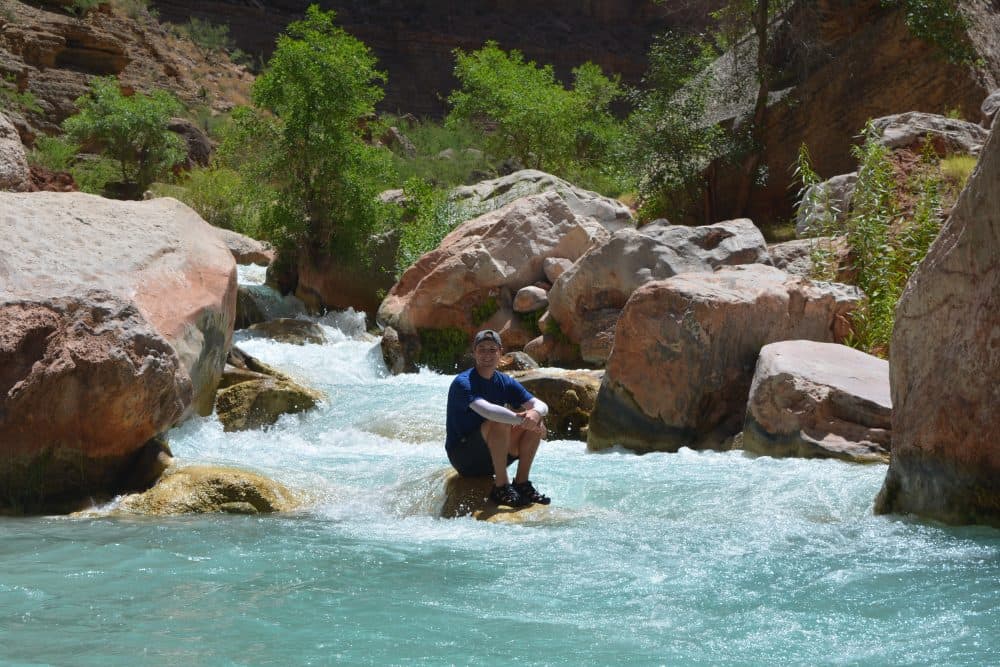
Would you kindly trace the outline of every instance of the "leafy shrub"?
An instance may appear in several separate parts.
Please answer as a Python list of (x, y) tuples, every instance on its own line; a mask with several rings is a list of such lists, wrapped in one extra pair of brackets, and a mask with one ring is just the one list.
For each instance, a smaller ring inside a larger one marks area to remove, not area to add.
[(943, 177), (949, 182), (959, 189), (964, 188), (977, 163), (977, 157), (969, 155), (953, 155), (942, 159), (940, 163), (940, 170)]
[(165, 91), (157, 91), (150, 95), (136, 93), (128, 97), (122, 95), (115, 77), (99, 77), (92, 80), (89, 93), (75, 100), (80, 112), (64, 120), (63, 128), (72, 140), (82, 143), (97, 142), (109, 156), (118, 162), (122, 181), (135, 183), (140, 191), (186, 157), (186, 147), (183, 140), (165, 127), (170, 117), (179, 113), (182, 107), (174, 97)]
[(68, 12), (78, 17), (82, 17), (101, 4), (105, 3), (107, 0), (73, 0), (73, 2), (66, 7)]
[(389, 152), (369, 146), (364, 142), (361, 119), (374, 114), (374, 106), (381, 98), (384, 75), (375, 69), (375, 59), (366, 47), (334, 24), (335, 14), (312, 5), (307, 11), (305, 20), (289, 24), (286, 34), (280, 36), (267, 70), (253, 84), (254, 109), (238, 109), (221, 148), (224, 157), (256, 192), (262, 233), (280, 247), (290, 248), (306, 242), (335, 256), (369, 258), (365, 248), (370, 236), (392, 215), (377, 197), (383, 174), (390, 169)]
[(196, 168), (189, 171), (181, 182), (167, 189), (161, 188), (155, 191), (159, 194), (172, 196), (182, 201), (199, 213), (201, 217), (214, 226), (233, 230), (255, 238), (260, 235), (259, 222), (259, 212), (253, 199), (247, 197), (247, 185), (236, 170), (220, 166), (214, 165), (206, 168)]
[(499, 305), (495, 297), (489, 295), (483, 302), (472, 307), (471, 312), (471, 317), (474, 324), (479, 325), (484, 323), (498, 311)]
[(29, 89), (22, 92), (18, 91), (14, 75), (6, 75), (0, 83), (0, 108), (8, 108), (28, 113), (41, 114), (43, 110), (38, 103), (37, 99)]
[(36, 138), (34, 147), (28, 157), (31, 164), (42, 166), (52, 171), (68, 171), (73, 162), (79, 149), (79, 145), (63, 137), (52, 137), (41, 135)]
[(233, 45), (229, 33), (229, 26), (221, 24), (214, 24), (209, 21), (200, 19), (193, 16), (187, 23), (178, 26), (178, 31), (189, 39), (206, 52), (218, 52), (230, 50)]
[(91, 155), (80, 156), (69, 169), (80, 191), (92, 194), (103, 195), (108, 184), (120, 177), (120, 167), (117, 161), (103, 156)]
[(421, 347), (417, 363), (439, 372), (446, 373), (454, 373), (459, 362), (469, 347), (469, 336), (462, 330), (455, 328), (445, 328), (443, 329), (419, 329), (419, 335)]
[(519, 51), (503, 52), (495, 42), (487, 42), (482, 49), (469, 53), (456, 50), (455, 76), (462, 86), (448, 97), (452, 107), (447, 122), (465, 121), (482, 122), (491, 127), (487, 140), (487, 148), (492, 155), (517, 157), (524, 165), (563, 175), (575, 164), (591, 164), (603, 160), (620, 137), (621, 129), (609, 111), (610, 103), (622, 95), (618, 80), (605, 77), (597, 65), (586, 63), (573, 70), (574, 88), (567, 90), (557, 81), (551, 66), (540, 66), (525, 60)]

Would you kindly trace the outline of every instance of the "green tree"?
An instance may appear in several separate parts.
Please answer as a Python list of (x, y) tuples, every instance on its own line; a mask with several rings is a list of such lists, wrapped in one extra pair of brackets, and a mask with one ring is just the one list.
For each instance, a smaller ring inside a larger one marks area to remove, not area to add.
[(464, 120), (483, 122), (491, 128), (487, 138), (489, 151), (496, 155), (512, 155), (529, 167), (565, 174), (575, 167), (593, 164), (604, 158), (620, 131), (609, 109), (610, 103), (622, 95), (618, 79), (605, 77), (598, 66), (588, 62), (573, 70), (574, 86), (568, 90), (558, 82), (551, 66), (538, 66), (532, 61), (525, 61), (520, 51), (505, 52), (493, 41), (486, 43), (482, 49), (468, 53), (456, 49), (455, 75), (461, 86), (448, 97), (451, 108), (449, 123)]
[(128, 96), (122, 95), (116, 77), (100, 77), (92, 80), (89, 93), (75, 100), (80, 113), (65, 119), (62, 127), (74, 141), (81, 143), (98, 143), (109, 156), (118, 162), (122, 181), (136, 184), (139, 191), (145, 190), (151, 183), (186, 158), (186, 145), (180, 137), (166, 128), (170, 117), (181, 112), (182, 106), (173, 96), (164, 91), (156, 91), (149, 95), (138, 93)]
[(381, 176), (391, 168), (389, 151), (371, 147), (363, 141), (364, 120), (372, 115), (383, 92), (380, 84), (386, 80), (366, 46), (334, 24), (335, 13), (310, 6), (304, 20), (290, 24), (281, 37), (266, 70), (255, 82), (251, 96), (256, 109), (242, 108), (233, 113), (233, 126), (223, 141), (222, 153), (230, 164), (236, 164), (259, 196), (261, 229), (269, 239), (287, 248), (307, 242), (316, 249), (346, 258), (360, 250), (389, 212), (377, 199)]
[(712, 80), (706, 74), (707, 66), (718, 57), (712, 46), (699, 37), (690, 37), (668, 32), (657, 38), (649, 52), (649, 66), (640, 88), (630, 90), (629, 97), (633, 110), (628, 119), (623, 152), (624, 168), (637, 175), (641, 218), (663, 217), (680, 222), (689, 211), (698, 208), (706, 191), (705, 172), (710, 163), (731, 151), (728, 134), (715, 124), (693, 122), (705, 116)]

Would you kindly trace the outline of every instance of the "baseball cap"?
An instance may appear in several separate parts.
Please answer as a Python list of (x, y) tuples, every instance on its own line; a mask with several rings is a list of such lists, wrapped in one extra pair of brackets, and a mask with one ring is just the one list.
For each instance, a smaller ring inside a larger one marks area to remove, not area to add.
[(475, 336), (474, 341), (474, 348), (484, 341), (491, 341), (496, 342), (497, 346), (502, 347), (500, 334), (493, 330), (487, 329), (478, 332)]

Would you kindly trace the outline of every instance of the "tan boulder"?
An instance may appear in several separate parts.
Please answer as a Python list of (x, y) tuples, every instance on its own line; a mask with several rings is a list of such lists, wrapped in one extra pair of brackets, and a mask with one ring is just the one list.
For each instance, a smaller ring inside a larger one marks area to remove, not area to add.
[(470, 515), (477, 520), (495, 523), (518, 523), (542, 519), (550, 512), (549, 506), (535, 504), (520, 508), (499, 507), (488, 499), (493, 483), (493, 476), (475, 477), (463, 477), (453, 470), (449, 470), (445, 476), (445, 500), (440, 513), (441, 518), (456, 518)]
[(843, 345), (800, 340), (791, 340), (768, 344), (761, 349), (750, 390), (742, 437), (742, 448), (748, 451), (773, 456), (794, 456), (808, 458), (834, 458), (857, 462), (888, 462), (891, 443), (891, 406), (888, 362)]
[(31, 188), (30, 171), (25, 151), (18, 132), (10, 121), (4, 114), (0, 112), (0, 190), (26, 191)]
[(36, 482), (16, 471), (48, 471), (41, 498), (112, 491), (124, 465), (146, 442), (192, 412), (210, 413), (230, 342), (235, 311), (236, 275), (234, 259), (208, 226), (191, 209), (171, 199), (121, 203), (82, 193), (0, 193), (0, 306), (6, 314), (0, 321), (0, 352), (3, 380), (0, 384), (0, 442), (19, 456), (2, 465), (3, 473), (21, 492)]
[(656, 221), (638, 229), (620, 229), (606, 242), (590, 250), (558, 278), (549, 292), (549, 311), (571, 342), (580, 344), (583, 362), (603, 365), (611, 348), (614, 326), (619, 313), (633, 292), (643, 284), (691, 271), (710, 271), (719, 266), (769, 261), (765, 239), (750, 220), (740, 219), (698, 227), (671, 225), (665, 220)]
[(980, 523), (1000, 526), (1000, 364), (1000, 176), (1000, 134), (994, 131), (984, 148), (978, 164), (936, 241), (909, 279), (898, 305), (890, 352), (893, 446), (890, 465), (875, 507), (877, 513), (911, 513), (952, 523)]
[(590, 422), (587, 447), (596, 450), (618, 445), (637, 451), (675, 451), (681, 447), (725, 447), (727, 439), (741, 430), (754, 368), (761, 347), (771, 342), (793, 339), (839, 342), (849, 333), (847, 318), (862, 298), (857, 288), (830, 283), (817, 283), (793, 277), (777, 269), (759, 264), (722, 268), (714, 273), (688, 273), (641, 286), (632, 296), (618, 321), (613, 349)]
[(121, 513), (163, 516), (198, 513), (222, 513), (253, 514), (289, 511), (299, 506), (301, 500), (284, 485), (252, 472), (222, 467), (197, 465), (170, 469), (162, 476), (157, 484), (144, 493), (124, 496), (120, 499), (118, 509)]
[(256, 429), (274, 424), (282, 415), (299, 413), (312, 408), (325, 397), (319, 392), (302, 386), (290, 380), (261, 375), (233, 384), (219, 391), (216, 402), (216, 414), (226, 432)]
[(221, 228), (213, 227), (216, 233), (231, 252), (237, 264), (244, 265), (254, 264), (265, 266), (269, 265), (275, 258), (275, 251), (269, 243), (257, 240), (234, 231)]
[(289, 318), (278, 318), (252, 324), (246, 329), (250, 334), (266, 337), (280, 342), (298, 345), (313, 344), (322, 344), (326, 342), (326, 337), (321, 326), (312, 321)]
[(518, 349), (536, 335), (523, 325), (512, 307), (513, 295), (521, 288), (544, 280), (543, 263), (547, 257), (579, 258), (592, 244), (606, 239), (608, 232), (596, 220), (576, 215), (559, 194), (550, 192), (519, 199), (500, 209), (464, 223), (445, 237), (438, 248), (424, 255), (404, 273), (379, 308), (378, 321), (395, 329), (401, 338), (420, 338), (422, 356), (430, 339), (443, 339), (441, 355), (445, 369), (465, 352), (475, 331), (486, 326), (501, 331), (506, 349)]
[(549, 407), (549, 412), (545, 419), (549, 439), (585, 439), (588, 425), (604, 372), (589, 370), (560, 370), (548, 368), (516, 373), (512, 374), (530, 393), (545, 402)]

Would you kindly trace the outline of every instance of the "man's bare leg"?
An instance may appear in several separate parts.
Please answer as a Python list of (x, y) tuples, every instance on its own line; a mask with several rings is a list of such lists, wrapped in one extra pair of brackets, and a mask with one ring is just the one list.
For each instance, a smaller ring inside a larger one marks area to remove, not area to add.
[(511, 454), (518, 457), (518, 465), (514, 481), (518, 483), (524, 483), (530, 479), (530, 470), (541, 441), (541, 434), (518, 427), (514, 427), (511, 432), (509, 450)]
[(507, 456), (510, 451), (511, 433), (511, 426), (497, 422), (485, 421), (481, 427), (481, 433), (489, 449), (494, 470), (496, 486), (504, 486), (510, 483), (507, 471)]

